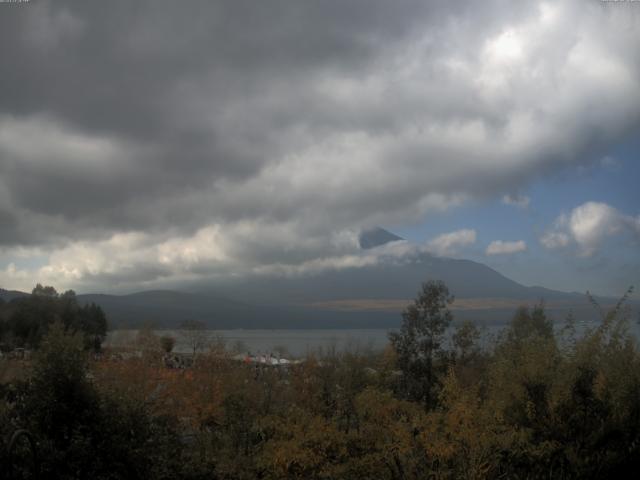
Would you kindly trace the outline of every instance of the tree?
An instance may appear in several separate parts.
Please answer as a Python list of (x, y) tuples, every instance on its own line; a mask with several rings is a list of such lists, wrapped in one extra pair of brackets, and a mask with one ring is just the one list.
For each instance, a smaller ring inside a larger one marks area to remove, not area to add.
[(455, 351), (457, 361), (463, 364), (478, 351), (478, 341), (480, 338), (480, 332), (473, 322), (468, 320), (457, 326), (453, 335), (452, 340)]
[(42, 286), (39, 282), (32, 291), (32, 295), (37, 296), (56, 298), (59, 296), (55, 288), (51, 286)]
[(107, 332), (107, 319), (101, 307), (92, 303), (80, 307), (74, 291), (70, 290), (62, 294), (58, 294), (54, 287), (38, 284), (33, 290), (31, 295), (16, 299), (11, 302), (11, 308), (7, 315), (6, 328), (11, 335), (17, 345), (32, 348), (37, 348), (42, 338), (54, 322), (61, 321), (64, 327), (70, 331), (83, 333), (85, 349), (99, 350)]
[(92, 377), (82, 334), (65, 331), (63, 323), (57, 321), (51, 325), (34, 359), (30, 380), (16, 384), (16, 398), (11, 415), (19, 425), (28, 428), (37, 441), (42, 478), (55, 479), (89, 478), (98, 480), (132, 478), (183, 478), (179, 473), (182, 446), (173, 422), (166, 418), (152, 416), (145, 404), (123, 394), (113, 395), (98, 388)]
[(511, 322), (508, 334), (511, 339), (515, 341), (522, 341), (527, 339), (534, 335), (547, 339), (553, 338), (554, 334), (552, 321), (546, 316), (544, 303), (541, 301), (530, 310), (527, 306), (522, 306), (518, 308)]
[(208, 337), (205, 324), (203, 322), (196, 320), (185, 320), (180, 325), (181, 334), (185, 340), (186, 343), (191, 347), (194, 357), (198, 350), (204, 349), (208, 342)]
[(393, 332), (389, 334), (390, 341), (397, 354), (398, 366), (403, 374), (401, 384), (405, 394), (412, 399), (423, 402), (426, 409), (433, 408), (437, 397), (435, 387), (438, 381), (437, 374), (445, 366), (437, 360), (443, 360), (442, 342), (444, 334), (452, 320), (452, 315), (447, 306), (453, 302), (453, 297), (449, 292), (448, 287), (441, 281), (430, 281), (422, 284), (422, 289), (414, 303), (408, 306), (403, 313), (403, 321), (400, 332)]
[(80, 307), (77, 329), (84, 333), (85, 341), (85, 348), (100, 351), (102, 344), (106, 337), (107, 331), (107, 320), (104, 312), (101, 307), (93, 303)]
[(21, 401), (17, 402), (18, 417), (22, 419), (30, 431), (34, 432), (38, 439), (40, 454), (43, 458), (43, 472), (46, 476), (56, 474), (63, 476), (76, 469), (83, 470), (86, 466), (85, 457), (82, 453), (86, 448), (85, 437), (80, 432), (97, 423), (99, 415), (99, 401), (96, 391), (87, 379), (88, 365), (86, 353), (84, 352), (82, 335), (78, 333), (72, 335), (65, 332), (62, 322), (54, 322), (43, 339), (41, 347), (36, 356), (30, 381), (19, 387)]
[(171, 353), (174, 347), (176, 342), (175, 338), (171, 336), (165, 335), (160, 338), (160, 342), (162, 350), (166, 353)]

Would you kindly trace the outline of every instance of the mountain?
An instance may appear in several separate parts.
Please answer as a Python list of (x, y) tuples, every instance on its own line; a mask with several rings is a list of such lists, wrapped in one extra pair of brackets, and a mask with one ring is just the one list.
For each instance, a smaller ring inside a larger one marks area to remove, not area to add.
[(385, 244), (396, 241), (402, 240), (404, 239), (380, 227), (375, 227), (370, 229), (364, 230), (359, 234), (359, 244), (362, 249), (369, 249), (384, 245)]
[(309, 276), (254, 278), (216, 287), (218, 291), (233, 298), (239, 291), (245, 297), (261, 303), (274, 304), (305, 304), (311, 302), (357, 298), (379, 299), (384, 298), (407, 299), (414, 298), (422, 282), (429, 280), (443, 280), (455, 296), (463, 298), (500, 298), (536, 300), (540, 298), (551, 299), (573, 299), (581, 295), (561, 292), (538, 287), (526, 287), (506, 277), (485, 265), (472, 261), (437, 257), (426, 254), (420, 254), (402, 262), (392, 261), (382, 261), (378, 264), (361, 267), (327, 271)]
[(204, 295), (168, 290), (152, 290), (123, 295), (89, 294), (78, 295), (78, 300), (80, 304), (96, 303), (104, 309), (111, 323), (121, 326), (140, 326), (146, 324), (151, 324), (158, 327), (174, 327), (186, 320), (199, 320), (221, 328), (234, 326), (238, 321), (248, 328), (257, 326), (259, 318), (255, 307), (212, 294)]
[[(111, 324), (117, 327), (134, 327), (149, 323), (159, 327), (175, 327), (185, 320), (200, 320), (212, 328), (225, 329), (237, 328), (256, 329), (287, 328), (393, 328), (400, 325), (402, 309), (415, 297), (422, 281), (441, 278), (457, 297), (452, 306), (456, 320), (467, 319), (486, 324), (506, 323), (511, 318), (516, 308), (523, 304), (531, 305), (543, 299), (550, 315), (557, 320), (564, 319), (570, 310), (581, 320), (596, 320), (597, 313), (583, 294), (561, 292), (538, 287), (526, 287), (477, 262), (435, 257), (423, 253), (407, 263), (383, 263), (366, 267), (329, 271), (306, 277), (268, 277), (240, 280), (196, 293), (172, 291), (148, 291), (125, 295), (86, 294), (77, 296), (81, 303), (93, 302), (100, 305), (106, 312)], [(615, 299), (599, 298), (599, 302), (605, 307), (613, 303)], [(633, 300), (630, 305), (637, 310), (640, 303)]]
[(8, 302), (16, 298), (24, 297), (29, 295), (28, 293), (12, 290), (7, 290), (0, 288), (0, 299), (5, 300), (3, 301)]
[[(571, 311), (581, 320), (595, 320), (598, 314), (584, 295), (521, 285), (487, 266), (473, 261), (438, 257), (418, 251), (400, 257), (380, 256), (378, 262), (367, 266), (325, 270), (314, 274), (289, 276), (257, 276), (231, 279), (213, 284), (200, 284), (189, 292), (166, 290), (145, 291), (127, 295), (86, 294), (77, 296), (81, 303), (95, 302), (104, 309), (111, 324), (120, 327), (140, 326), (148, 322), (160, 327), (175, 327), (185, 320), (199, 320), (214, 328), (391, 328), (399, 325), (403, 308), (416, 296), (422, 282), (429, 280), (443, 280), (457, 299), (452, 306), (456, 320), (467, 319), (484, 323), (503, 323), (509, 320), (518, 306), (544, 300), (548, 312), (556, 319), (562, 319)], [(362, 248), (368, 250), (403, 239), (383, 229), (377, 228), (363, 232), (360, 237)], [(0, 297), (7, 300), (28, 294), (0, 290)], [(598, 298), (603, 307), (611, 306), (616, 299)], [(640, 301), (630, 301), (631, 308), (639, 311)]]
[[(436, 257), (423, 252), (403, 261), (391, 260), (363, 267), (327, 271), (309, 276), (253, 278), (215, 286), (216, 292), (231, 298), (241, 298), (249, 303), (296, 309), (314, 313), (323, 312), (325, 318), (346, 326), (363, 321), (363, 317), (386, 326), (397, 326), (401, 320), (400, 312), (416, 296), (422, 282), (429, 280), (443, 280), (457, 299), (453, 305), (455, 317), (486, 323), (503, 323), (508, 321), (517, 307), (524, 304), (532, 305), (543, 299), (549, 312), (557, 319), (564, 318), (571, 311), (580, 318), (594, 320), (596, 313), (584, 294), (562, 292), (539, 287), (526, 287), (508, 278), (487, 266), (473, 261)], [(603, 306), (612, 305), (616, 299), (598, 298)]]
[(147, 324), (159, 328), (176, 328), (185, 320), (199, 320), (212, 328), (223, 329), (243, 328), (247, 329), (298, 328), (371, 328), (387, 326), (386, 314), (370, 315), (366, 312), (328, 317), (325, 311), (303, 306), (289, 305), (269, 305), (251, 304), (224, 297), (217, 294), (202, 294), (166, 290), (148, 291), (125, 295), (85, 294), (77, 295), (80, 304), (95, 303), (103, 307), (112, 328), (122, 328), (139, 327)]

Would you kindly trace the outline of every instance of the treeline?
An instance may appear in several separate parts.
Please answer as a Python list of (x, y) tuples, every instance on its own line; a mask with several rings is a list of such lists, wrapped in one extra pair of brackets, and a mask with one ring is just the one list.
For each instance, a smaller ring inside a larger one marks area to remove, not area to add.
[(107, 320), (102, 308), (93, 303), (81, 306), (78, 302), (74, 290), (69, 290), (59, 295), (54, 287), (37, 284), (30, 294), (5, 302), (0, 299), (0, 345), (4, 351), (18, 348), (37, 349), (50, 327), (58, 320), (70, 332), (80, 332), (83, 337), (85, 348), (98, 351), (106, 337), (107, 329)]
[(623, 300), (593, 329), (577, 332), (576, 319), (568, 318), (562, 331), (555, 330), (542, 305), (517, 310), (510, 325), (489, 347), (479, 348), (480, 333), (471, 323), (457, 325), (451, 343), (445, 341), (445, 332), (453, 320), (448, 306), (452, 299), (444, 283), (426, 282), (414, 303), (405, 310), (401, 330), (392, 336), (385, 352), (328, 352), (282, 370), (238, 363), (220, 346), (196, 358), (193, 368), (178, 370), (164, 368), (160, 341), (148, 330), (139, 339), (140, 356), (117, 360), (89, 360), (82, 335), (68, 333), (61, 322), (55, 323), (42, 341), (29, 380), (4, 386), (0, 403), (0, 429), (26, 428), (36, 437), (43, 478), (265, 479), (460, 479), (506, 478), (521, 479), (626, 478), (640, 466), (640, 356), (635, 338), (630, 333)]

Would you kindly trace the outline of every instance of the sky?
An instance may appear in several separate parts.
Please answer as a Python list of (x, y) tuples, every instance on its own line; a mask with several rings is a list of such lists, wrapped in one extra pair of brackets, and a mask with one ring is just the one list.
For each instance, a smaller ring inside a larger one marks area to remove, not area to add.
[(371, 0), (304, 2), (298, 0), (250, 1), (32, 1), (0, 5), (0, 288), (30, 290), (37, 282), (80, 291), (128, 292), (257, 275), (309, 275), (325, 269), (354, 268), (377, 259), (358, 248), (359, 231), (379, 225), (407, 239), (394, 255), (414, 249), (481, 262), (526, 285), (619, 295), (631, 284), (640, 288), (640, 55), (640, 2), (587, 0), (559, 2)]

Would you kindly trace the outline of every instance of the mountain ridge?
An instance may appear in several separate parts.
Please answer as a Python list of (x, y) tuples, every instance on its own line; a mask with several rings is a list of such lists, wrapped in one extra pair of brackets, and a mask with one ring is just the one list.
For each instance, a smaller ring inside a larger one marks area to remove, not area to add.
[[(121, 328), (138, 327), (147, 323), (162, 328), (176, 327), (184, 320), (200, 320), (212, 328), (393, 328), (399, 325), (403, 308), (416, 296), (422, 282), (429, 280), (443, 280), (458, 300), (452, 307), (455, 317), (485, 323), (503, 323), (509, 320), (518, 304), (533, 304), (544, 299), (550, 313), (558, 320), (571, 311), (583, 318), (594, 318), (595, 313), (585, 296), (574, 292), (562, 292), (538, 286), (527, 287), (478, 262), (462, 259), (453, 259), (421, 253), (399, 262), (381, 261), (374, 265), (325, 271), (314, 275), (293, 277), (255, 277), (228, 283), (202, 286), (199, 290), (144, 290), (121, 295), (98, 293), (77, 294), (80, 304), (96, 303), (104, 309), (112, 325)], [(30, 294), (24, 292), (0, 290), (0, 297), (6, 301)], [(617, 299), (597, 297), (604, 305), (614, 303)], [(630, 301), (637, 308), (640, 302)]]
[[(486, 323), (504, 323), (510, 319), (518, 305), (544, 301), (550, 314), (559, 319), (570, 312), (592, 320), (596, 314), (585, 295), (574, 292), (563, 292), (539, 286), (524, 286), (486, 265), (476, 261), (435, 256), (419, 248), (400, 251), (405, 253), (393, 254), (395, 243), (404, 239), (378, 226), (359, 233), (361, 251), (373, 252), (376, 262), (362, 266), (334, 269), (294, 276), (252, 276), (214, 283), (202, 283), (188, 290), (154, 289), (118, 295), (90, 293), (76, 295), (81, 304), (96, 303), (104, 309), (112, 324), (122, 327), (133, 327), (150, 324), (160, 327), (175, 327), (185, 320), (199, 320), (214, 328), (350, 328), (395, 327), (399, 325), (403, 308), (416, 296), (422, 283), (428, 280), (442, 280), (458, 301), (452, 305), (456, 318)], [(0, 297), (7, 301), (30, 294), (0, 289)], [(618, 299), (595, 297), (604, 305), (615, 303)], [(631, 300), (632, 305), (640, 306), (640, 302)]]

